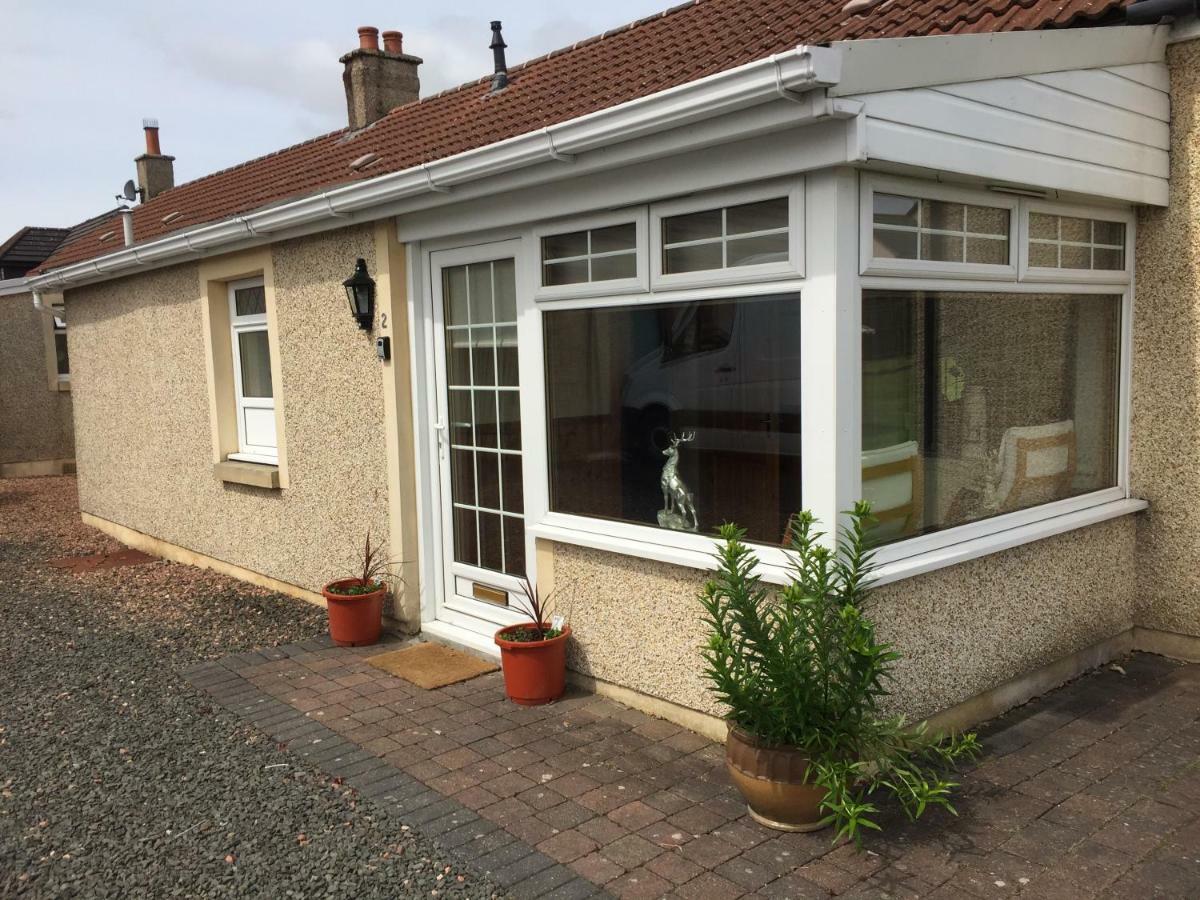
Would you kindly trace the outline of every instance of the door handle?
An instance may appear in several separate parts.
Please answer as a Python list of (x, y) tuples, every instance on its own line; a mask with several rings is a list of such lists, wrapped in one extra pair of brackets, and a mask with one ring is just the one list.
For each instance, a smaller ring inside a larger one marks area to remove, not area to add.
[(446, 427), (444, 421), (438, 420), (433, 426), (436, 433), (439, 446), (443, 448), (446, 446)]
[(714, 369), (714, 373), (725, 374), (732, 373), (736, 369), (731, 366), (720, 366)]

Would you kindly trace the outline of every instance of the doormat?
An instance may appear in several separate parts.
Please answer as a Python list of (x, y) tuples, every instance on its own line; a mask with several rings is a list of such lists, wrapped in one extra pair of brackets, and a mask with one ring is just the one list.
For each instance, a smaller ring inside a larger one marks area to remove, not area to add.
[(424, 689), (433, 689), (468, 680), (499, 669), (497, 665), (474, 656), (436, 643), (424, 642), (399, 650), (380, 654), (367, 658), (368, 664), (406, 680)]
[(82, 556), (58, 558), (47, 561), (48, 565), (66, 570), (75, 575), (79, 575), (98, 570), (144, 564), (159, 561), (159, 558), (131, 548), (127, 548), (116, 552), (105, 554), (91, 554)]

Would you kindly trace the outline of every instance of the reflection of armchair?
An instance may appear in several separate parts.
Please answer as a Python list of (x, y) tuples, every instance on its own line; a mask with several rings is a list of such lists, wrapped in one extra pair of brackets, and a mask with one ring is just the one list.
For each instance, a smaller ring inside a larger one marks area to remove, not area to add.
[(918, 445), (915, 440), (886, 447), (864, 451), (862, 455), (862, 498), (871, 503), (873, 515), (879, 520), (873, 534), (879, 541), (892, 540), (916, 531), (920, 517), (919, 495), (919, 466)]
[(1076, 436), (1072, 419), (1042, 425), (1008, 428), (1003, 435), (996, 458), (993, 478), (985, 504), (990, 513), (1006, 512), (1064, 498), (1069, 494), (1076, 472)]

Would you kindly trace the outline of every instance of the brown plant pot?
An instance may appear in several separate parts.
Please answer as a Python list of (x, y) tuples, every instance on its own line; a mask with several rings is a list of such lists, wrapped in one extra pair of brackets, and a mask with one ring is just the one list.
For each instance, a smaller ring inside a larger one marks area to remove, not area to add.
[(726, 743), (726, 762), (732, 780), (747, 801), (748, 811), (755, 820), (768, 827), (782, 831), (801, 832), (815, 831), (825, 827), (821, 821), (827, 815), (819, 807), (826, 794), (826, 790), (804, 780), (810, 762), (802, 750), (792, 747), (763, 745), (750, 735), (730, 724)]
[[(546, 641), (527, 642), (507, 640), (506, 635), (514, 631), (531, 627), (525, 623), (502, 628), (495, 633), (494, 641), (499, 646), (506, 694), (510, 700), (520, 705), (533, 706), (549, 703), (561, 697), (565, 689), (565, 649), (571, 631), (569, 626), (564, 626), (563, 633)], [(543, 628), (551, 627), (543, 623)]]
[(330, 635), (338, 646), (361, 646), (374, 644), (379, 640), (382, 627), (382, 605), (387, 593), (387, 587), (365, 594), (349, 594), (337, 593), (335, 589), (363, 584), (360, 578), (347, 578), (328, 583), (321, 591), (327, 602)]

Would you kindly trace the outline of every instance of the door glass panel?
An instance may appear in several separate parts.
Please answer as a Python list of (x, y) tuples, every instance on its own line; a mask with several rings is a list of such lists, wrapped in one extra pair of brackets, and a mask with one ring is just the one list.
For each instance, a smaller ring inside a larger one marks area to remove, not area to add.
[(512, 258), (447, 268), (442, 273), (449, 422), (448, 429), (452, 445), (450, 486), (456, 562), (521, 576), (525, 573), (520, 421), (517, 358), (515, 265)]

